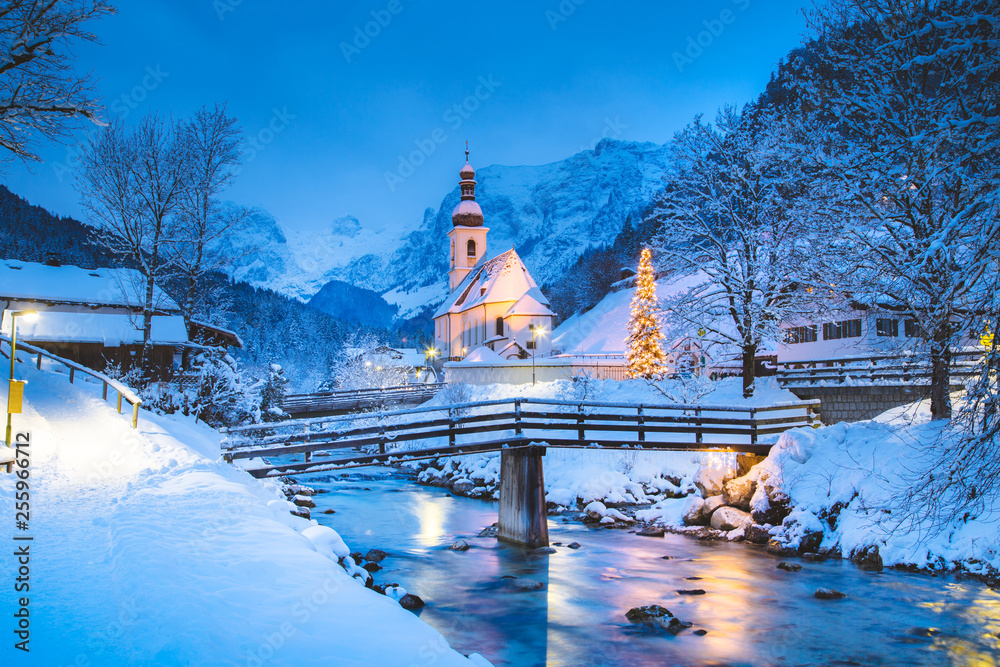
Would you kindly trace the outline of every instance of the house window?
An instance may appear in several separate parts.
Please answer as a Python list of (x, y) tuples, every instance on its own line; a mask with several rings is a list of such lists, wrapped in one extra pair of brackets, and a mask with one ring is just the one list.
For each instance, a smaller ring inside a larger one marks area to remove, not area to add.
[(476, 257), (476, 244), (474, 240), (470, 239), (467, 243), (467, 257)]
[(805, 326), (792, 327), (785, 330), (785, 340), (786, 344), (795, 344), (813, 342), (817, 341), (817, 325), (803, 325)]
[(925, 333), (921, 325), (916, 320), (908, 319), (904, 321), (904, 336), (910, 338), (925, 338)]
[(535, 341), (533, 340), (527, 340), (526, 343), (526, 349), (530, 350), (534, 350), (535, 348)]
[(833, 340), (845, 338), (861, 337), (861, 319), (853, 319), (844, 321), (824, 324), (824, 340)]
[(504, 336), (504, 326), (502, 317), (497, 317), (495, 323), (495, 334), (498, 336)]
[(897, 337), (899, 333), (899, 321), (895, 319), (881, 318), (876, 318), (876, 335), (884, 337)]

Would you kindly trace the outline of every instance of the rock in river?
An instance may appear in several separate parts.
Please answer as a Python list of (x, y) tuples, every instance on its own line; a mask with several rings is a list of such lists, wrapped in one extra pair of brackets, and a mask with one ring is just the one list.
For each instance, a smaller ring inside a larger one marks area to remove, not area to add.
[(834, 589), (820, 588), (816, 589), (814, 596), (815, 598), (825, 600), (833, 600), (842, 599), (847, 596), (843, 593)]
[(663, 629), (676, 635), (683, 630), (691, 626), (693, 624), (683, 622), (678, 619), (667, 609), (659, 605), (651, 605), (630, 609), (626, 614), (626, 618), (633, 623), (640, 623)]
[(370, 562), (379, 563), (386, 558), (388, 554), (384, 551), (380, 549), (370, 549), (364, 557), (364, 560)]
[(462, 540), (458, 540), (448, 548), (453, 551), (466, 551), (471, 547), (466, 541)]

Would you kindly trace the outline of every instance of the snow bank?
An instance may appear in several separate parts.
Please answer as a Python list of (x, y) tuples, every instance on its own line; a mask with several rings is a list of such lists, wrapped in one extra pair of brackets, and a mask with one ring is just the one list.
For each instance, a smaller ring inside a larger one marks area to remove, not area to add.
[[(479, 665), (452, 651), (443, 636), (389, 598), (367, 589), (337, 563), (349, 549), (333, 530), (290, 515), (288, 505), (275, 485), (258, 481), (219, 460), (219, 434), (185, 419), (142, 414), (138, 432), (87, 386), (66, 384), (66, 377), (19, 367), (19, 374), (28, 379), (25, 414), (15, 417), (15, 432), (30, 431), (32, 559), (30, 605), (32, 615), (31, 656), (37, 664), (364, 665), (409, 665), (433, 659), (435, 665)], [(3, 537), (11, 545), (16, 478), (0, 474), (0, 515), (6, 518)], [(15, 609), (13, 587), (3, 584), (0, 607)], [(11, 656), (15, 652), (10, 641), (4, 643), (0, 655)]]

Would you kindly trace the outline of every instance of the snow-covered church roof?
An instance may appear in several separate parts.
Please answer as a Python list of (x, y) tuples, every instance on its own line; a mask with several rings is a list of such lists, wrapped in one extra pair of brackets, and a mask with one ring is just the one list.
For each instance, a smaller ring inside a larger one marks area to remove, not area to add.
[(491, 259), (482, 260), (468, 273), (456, 289), (434, 314), (434, 319), (449, 313), (460, 313), (485, 304), (511, 302), (512, 306), (505, 315), (552, 315), (548, 302), (513, 248)]
[[(44, 264), (3, 259), (0, 263), (0, 300), (16, 300), (48, 303), (141, 308), (144, 302), (145, 280), (139, 271), (128, 269), (87, 269), (74, 266), (49, 266)], [(154, 306), (159, 310), (176, 312), (180, 310), (176, 302), (158, 288), (154, 288)]]

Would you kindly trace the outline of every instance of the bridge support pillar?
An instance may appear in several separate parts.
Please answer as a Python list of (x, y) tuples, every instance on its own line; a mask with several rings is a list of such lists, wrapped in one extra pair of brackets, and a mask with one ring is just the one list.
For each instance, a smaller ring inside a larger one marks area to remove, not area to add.
[(544, 446), (532, 445), (521, 447), (502, 449), (501, 454), (500, 498), (498, 536), (502, 540), (532, 548), (549, 546), (543, 467)]

